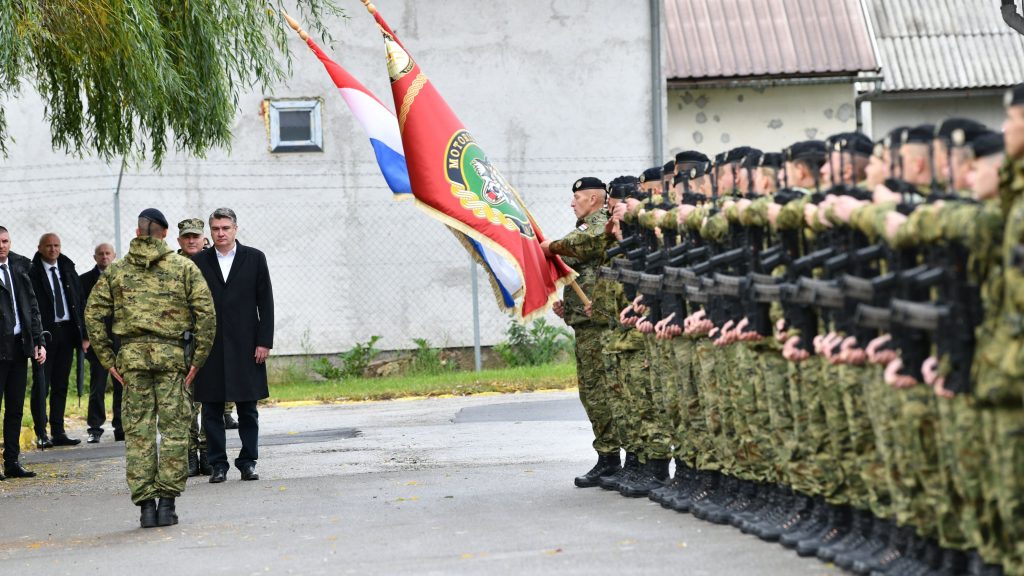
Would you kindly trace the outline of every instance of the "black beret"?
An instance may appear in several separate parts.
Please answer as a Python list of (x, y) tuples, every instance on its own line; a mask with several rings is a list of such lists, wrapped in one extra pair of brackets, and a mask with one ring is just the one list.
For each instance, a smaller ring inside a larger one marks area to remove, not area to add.
[(675, 168), (675, 164), (674, 160), (670, 160), (662, 167), (663, 173), (663, 177), (673, 172)]
[(579, 179), (573, 184), (572, 189), (574, 193), (579, 191), (595, 189), (606, 191), (606, 186), (600, 179), (593, 177), (584, 177)]
[(904, 144), (910, 144), (914, 143), (921, 144), (928, 144), (933, 140), (935, 133), (935, 127), (931, 124), (924, 124), (903, 130), (901, 141)]
[(826, 143), (820, 140), (809, 140), (795, 143), (786, 150), (786, 161), (805, 160), (824, 160), (828, 153)]
[(675, 164), (699, 163), (706, 163), (710, 159), (704, 154), (697, 151), (683, 151), (675, 155)]
[(756, 152), (760, 155), (760, 151), (748, 146), (740, 146), (727, 151), (724, 163), (728, 163), (743, 162), (751, 153)]
[(1010, 88), (1006, 91), (1004, 99), (1004, 106), (1009, 107), (1024, 105), (1024, 83), (1020, 83)]
[(869, 156), (873, 153), (874, 147), (874, 143), (866, 136), (859, 132), (845, 132), (830, 137), (829, 141), (831, 149), (836, 149), (836, 145), (843, 151), (854, 155)]
[(663, 167), (653, 167), (645, 170), (639, 178), (639, 182), (643, 183), (651, 181), (660, 181), (663, 175)]
[(637, 189), (639, 185), (639, 179), (634, 176), (625, 175), (616, 178), (611, 181), (608, 186), (609, 194), (611, 198), (620, 199), (624, 199), (631, 196)]
[(902, 144), (902, 134), (910, 128), (907, 126), (900, 126), (891, 130), (886, 136), (884, 140), (886, 147), (890, 149), (897, 148)]
[(780, 153), (764, 153), (760, 159), (760, 166), (766, 168), (781, 169), (784, 162), (784, 156)]
[(742, 161), (742, 166), (747, 169), (753, 169), (759, 166), (763, 152), (757, 149), (750, 149)]
[(140, 218), (145, 218), (160, 225), (163, 229), (168, 229), (169, 225), (165, 217), (161, 211), (155, 208), (146, 208), (137, 216)]
[(969, 147), (973, 150), (975, 157), (980, 158), (1004, 152), (1005, 146), (1003, 133), (993, 131), (989, 131), (976, 137), (969, 143)]
[(716, 154), (713, 161), (713, 166), (720, 166), (726, 163), (727, 155), (726, 151), (721, 153)]
[(935, 137), (947, 143), (951, 143), (956, 146), (960, 146), (971, 143), (975, 138), (991, 131), (986, 126), (976, 121), (965, 118), (951, 118), (946, 120), (938, 127)]

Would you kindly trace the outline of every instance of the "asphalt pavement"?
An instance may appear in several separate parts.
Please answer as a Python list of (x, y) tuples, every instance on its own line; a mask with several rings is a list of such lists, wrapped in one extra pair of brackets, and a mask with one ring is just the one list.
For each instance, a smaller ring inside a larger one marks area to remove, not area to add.
[[(124, 480), (123, 445), (105, 434), (100, 444), (24, 453), (23, 463), (41, 474), (36, 479), (0, 481), (0, 574), (140, 574), (147, 576), (186, 574), (486, 574), (491, 575), (560, 574), (810, 575), (842, 572), (741, 533), (665, 509), (645, 499), (628, 499), (601, 489), (575, 489), (571, 479), (593, 465), (589, 426), (574, 392), (558, 392), (261, 409), (260, 481), (243, 483), (234, 469), (225, 484), (213, 485), (204, 477), (192, 478), (178, 503), (180, 525), (142, 530)], [(237, 434), (228, 449), (237, 450)]]

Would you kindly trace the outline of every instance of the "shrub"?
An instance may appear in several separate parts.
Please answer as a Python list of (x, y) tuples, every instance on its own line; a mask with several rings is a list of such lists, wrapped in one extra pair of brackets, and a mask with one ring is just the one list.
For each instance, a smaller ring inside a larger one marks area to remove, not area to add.
[(495, 349), (507, 366), (528, 366), (546, 364), (554, 361), (563, 353), (573, 353), (573, 335), (564, 328), (549, 325), (544, 318), (539, 318), (528, 327), (512, 320), (506, 332), (507, 340), (495, 346)]

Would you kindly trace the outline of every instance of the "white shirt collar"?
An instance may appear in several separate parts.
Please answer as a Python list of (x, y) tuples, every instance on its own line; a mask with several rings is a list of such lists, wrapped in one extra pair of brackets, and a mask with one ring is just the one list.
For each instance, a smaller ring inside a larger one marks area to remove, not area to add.
[(232, 246), (231, 250), (226, 253), (227, 254), (222, 254), (216, 247), (214, 248), (219, 258), (227, 258), (232, 257), (235, 255), (237, 247), (237, 241)]

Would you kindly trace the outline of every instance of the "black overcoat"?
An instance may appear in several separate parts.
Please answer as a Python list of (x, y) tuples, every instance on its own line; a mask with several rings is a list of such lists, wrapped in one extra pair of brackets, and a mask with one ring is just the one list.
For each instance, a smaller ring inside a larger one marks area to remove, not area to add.
[(256, 346), (273, 347), (274, 311), (272, 287), (265, 255), (261, 251), (236, 243), (236, 253), (226, 283), (223, 277), (215, 248), (206, 249), (193, 258), (207, 282), (212, 294), (217, 317), (217, 329), (211, 353), (195, 380), (195, 400), (201, 402), (244, 402), (260, 400), (269, 397), (266, 364), (256, 364), (254, 357)]
[(9, 271), (16, 290), (15, 296), (22, 332), (22, 348), (19, 355), (13, 348), (13, 331), (15, 323), (11, 306), (11, 299), (6, 285), (0, 286), (0, 295), (3, 299), (0, 303), (0, 361), (23, 361), (26, 357), (31, 358), (34, 354), (34, 346), (44, 346), (42, 334), (43, 330), (41, 317), (29, 272), (31, 261), (27, 258), (12, 252), (8, 256)]

